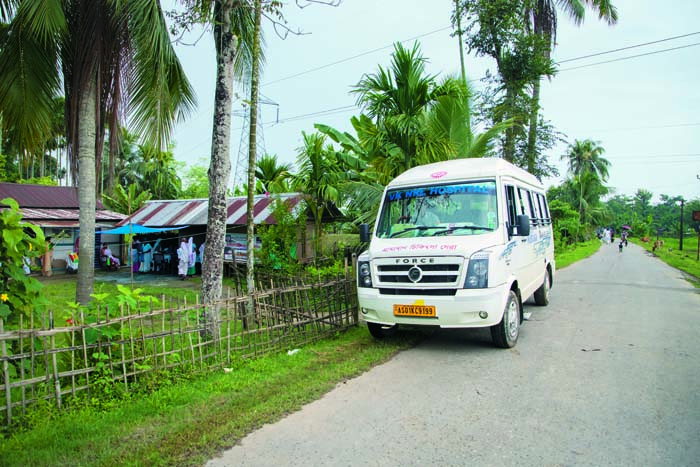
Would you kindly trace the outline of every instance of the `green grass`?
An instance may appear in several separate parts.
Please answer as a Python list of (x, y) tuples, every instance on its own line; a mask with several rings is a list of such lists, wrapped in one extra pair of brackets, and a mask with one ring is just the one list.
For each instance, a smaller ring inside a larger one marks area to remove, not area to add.
[[(673, 238), (663, 237), (664, 245), (656, 251), (654, 253), (657, 257), (669, 265), (684, 272), (689, 275), (687, 278), (694, 286), (700, 288), (700, 263), (697, 259), (698, 237), (685, 237), (683, 241), (683, 251), (679, 251), (679, 238)], [(643, 242), (637, 238), (633, 238), (630, 240), (651, 252), (655, 238), (648, 242)]]
[(561, 251), (555, 251), (556, 269), (562, 269), (576, 262), (592, 255), (597, 252), (601, 245), (600, 240), (594, 239), (587, 242), (579, 243), (566, 247)]
[[(186, 299), (188, 303), (194, 303), (200, 291), (200, 278), (191, 278), (186, 281), (170, 281), (167, 287), (152, 285), (142, 280), (133, 284), (133, 289), (142, 289), (141, 296), (151, 296), (157, 299), (159, 303), (165, 296), (166, 304), (170, 299), (174, 302), (180, 301), (181, 303)], [(47, 300), (50, 309), (55, 311), (69, 309), (67, 304), (75, 302), (76, 292), (76, 275), (55, 275), (49, 278), (37, 277), (44, 286), (40, 294)], [(106, 293), (110, 296), (105, 302), (112, 309), (117, 309), (117, 302), (116, 297), (119, 293), (116, 281), (102, 280), (99, 276), (95, 278), (94, 294)], [(159, 276), (147, 276), (155, 281)], [(125, 287), (130, 288), (130, 284), (122, 283)]]
[(61, 412), (40, 410), (31, 415), (33, 427), (25, 431), (17, 431), (0, 442), (0, 466), (52, 466), (201, 465), (218, 451), (231, 446), (245, 435), (264, 424), (273, 422), (315, 400), (344, 380), (355, 376), (388, 359), (399, 350), (414, 345), (422, 336), (403, 332), (401, 337), (380, 342), (373, 340), (364, 327), (357, 327), (337, 336), (305, 347), (292, 356), (283, 353), (241, 362), (229, 372), (219, 371), (163, 387), (152, 394), (136, 395), (124, 401), (114, 402), (110, 409), (82, 408)]

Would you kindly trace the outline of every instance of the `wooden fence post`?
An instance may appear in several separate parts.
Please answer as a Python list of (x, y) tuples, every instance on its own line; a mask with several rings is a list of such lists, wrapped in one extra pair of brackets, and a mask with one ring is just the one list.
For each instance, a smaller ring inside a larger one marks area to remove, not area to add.
[[(5, 381), (6, 401), (7, 422), (8, 426), (12, 421), (12, 400), (11, 395), (10, 388), (9, 365), (5, 339), (2, 339), (0, 346), (1, 348), (1, 355), (3, 359), (3, 373)], [(3, 320), (4, 319), (0, 318), (0, 333), (2, 333), (4, 329), (3, 326)]]

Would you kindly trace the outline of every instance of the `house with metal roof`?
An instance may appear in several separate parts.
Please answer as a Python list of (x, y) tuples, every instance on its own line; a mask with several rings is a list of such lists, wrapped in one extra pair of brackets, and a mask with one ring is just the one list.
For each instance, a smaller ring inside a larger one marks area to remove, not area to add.
[[(161, 236), (172, 252), (176, 249), (180, 240), (192, 237), (196, 247), (205, 241), (208, 216), (208, 198), (201, 199), (169, 200), (155, 200), (147, 201), (144, 206), (132, 215), (116, 224), (117, 227), (130, 224), (154, 228), (180, 228), (177, 234), (165, 233)], [(227, 221), (225, 259), (239, 262), (244, 261), (245, 233), (247, 222), (247, 196), (227, 198)], [(286, 194), (258, 195), (254, 196), (254, 221), (256, 225), (265, 224), (277, 224), (273, 214), (277, 201), (285, 202), (294, 213), (306, 208), (303, 195), (299, 193), (284, 193)], [(298, 249), (298, 258), (307, 258), (313, 256), (313, 223), (310, 219), (304, 232), (300, 232)], [(329, 216), (326, 221), (342, 217), (340, 210), (332, 204), (327, 210)], [(157, 236), (153, 235), (151, 240)]]
[[(42, 229), (46, 237), (54, 239), (53, 259), (51, 265), (53, 270), (65, 269), (67, 255), (76, 249), (76, 244), (79, 234), (79, 210), (78, 187), (51, 186), (8, 183), (0, 183), (0, 200), (7, 198), (13, 198), (18, 204), (24, 221), (37, 225)], [(118, 247), (121, 237), (116, 235), (102, 237), (99, 230), (110, 228), (127, 216), (109, 210), (98, 200), (96, 204), (95, 218), (96, 226), (95, 244), (96, 252), (95, 257), (99, 260), (99, 250), (102, 242), (107, 242), (115, 244), (112, 248), (115, 256), (119, 256), (122, 249)]]

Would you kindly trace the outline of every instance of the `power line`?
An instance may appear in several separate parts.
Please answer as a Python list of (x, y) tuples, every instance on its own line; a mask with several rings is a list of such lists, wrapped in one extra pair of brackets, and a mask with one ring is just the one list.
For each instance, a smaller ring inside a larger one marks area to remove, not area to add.
[[(394, 43), (387, 45), (352, 56), (333, 62), (300, 72), (284, 77), (264, 83), (263, 86), (269, 85), (301, 76), (310, 73), (334, 66), (364, 56), (393, 47)], [(448, 26), (406, 39), (399, 42), (403, 43), (431, 35), (452, 28)]]
[(640, 57), (662, 53), (691, 47), (695, 46), (700, 45), (700, 42), (690, 44), (671, 48), (669, 48), (651, 52), (613, 59), (579, 66), (570, 68), (563, 69), (557, 70), (560, 72), (575, 70), (603, 64), (618, 62)]
[(559, 61), (556, 64), (560, 64), (583, 59), (617, 52), (645, 46), (669, 41), (694, 35), (700, 34), (700, 31), (677, 36), (675, 36), (650, 42), (642, 43), (620, 48), (610, 50), (596, 53), (573, 58)]
[(676, 128), (700, 126), (700, 123), (684, 123), (682, 124), (671, 124), (667, 125), (647, 126), (631, 127), (613, 128), (599, 129), (589, 130), (590, 133), (602, 133), (609, 132), (628, 131), (632, 131), (653, 129)]
[(633, 159), (656, 158), (665, 158), (688, 157), (696, 157), (700, 156), (700, 153), (678, 153), (676, 154), (669, 154), (647, 155), (626, 155), (618, 156), (605, 154), (605, 159), (613, 159), (617, 160), (622, 159)]

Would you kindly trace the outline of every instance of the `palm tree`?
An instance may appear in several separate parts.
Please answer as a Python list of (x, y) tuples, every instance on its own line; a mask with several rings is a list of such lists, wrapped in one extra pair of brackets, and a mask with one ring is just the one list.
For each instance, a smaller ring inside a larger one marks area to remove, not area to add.
[(576, 140), (574, 143), (569, 145), (567, 153), (561, 156), (561, 160), (568, 159), (568, 169), (571, 174), (575, 176), (579, 176), (585, 173), (591, 173), (597, 177), (600, 181), (606, 181), (608, 178), (608, 169), (610, 162), (601, 156), (605, 152), (600, 143), (588, 139), (583, 141)]
[(280, 164), (276, 155), (266, 154), (259, 158), (256, 164), (255, 176), (257, 180), (256, 187), (257, 194), (272, 193), (283, 193), (289, 191), (289, 185), (286, 180), (290, 177), (291, 166), (288, 164)]
[(385, 69), (380, 66), (377, 73), (364, 76), (351, 92), (357, 95), (357, 103), (367, 114), (368, 118), (352, 122), (356, 129), (365, 129), (359, 139), (374, 151), (374, 156), (384, 157), (387, 167), (391, 167), (392, 175), (396, 175), (420, 163), (419, 158), (420, 141), (423, 136), (425, 113), (441, 96), (458, 96), (463, 89), (457, 79), (446, 80), (439, 85), (434, 77), (425, 73), (426, 60), (421, 54), (419, 44), (415, 43), (410, 51), (397, 42), (393, 55), (390, 69)]
[[(0, 112), (13, 119), (20, 130), (22, 144), (27, 147), (36, 144), (37, 136), (45, 134), (50, 100), (58, 93), (61, 82), (65, 90), (68, 152), (73, 174), (77, 174), (80, 211), (80, 264), (78, 274), (76, 301), (82, 304), (89, 303), (94, 283), (94, 247), (96, 188), (96, 174), (108, 125), (111, 148), (119, 134), (119, 118), (127, 112), (136, 133), (144, 136), (152, 144), (162, 148), (169, 139), (175, 121), (189, 111), (194, 104), (193, 92), (176, 57), (169, 38), (167, 26), (158, 0), (0, 0), (0, 11), (10, 20), (9, 31), (0, 47)], [(29, 64), (21, 67), (17, 63)]]
[(103, 195), (103, 202), (108, 208), (114, 211), (125, 214), (130, 215), (142, 207), (152, 197), (150, 192), (141, 190), (134, 184), (130, 184), (126, 190), (120, 185), (116, 185), (113, 196)]
[(307, 205), (315, 221), (315, 254), (320, 255), (322, 228), (322, 218), (330, 202), (337, 202), (340, 198), (339, 185), (343, 178), (332, 146), (326, 144), (326, 139), (324, 135), (317, 133), (307, 134), (302, 131), (303, 146), (298, 149), (298, 171), (291, 176), (293, 187), (306, 195)]
[[(546, 59), (550, 59), (551, 53), (556, 43), (557, 15), (557, 5), (561, 8), (577, 26), (581, 25), (584, 19), (586, 5), (597, 11), (600, 19), (604, 20), (610, 25), (616, 24), (618, 18), (617, 11), (610, 0), (550, 0), (536, 0), (526, 10), (526, 24), (527, 32), (541, 38), (545, 45), (544, 51)], [(533, 81), (531, 107), (529, 121), (527, 148), (526, 152), (528, 160), (527, 170), (531, 173), (535, 173), (537, 133), (541, 80), (541, 76)]]
[[(399, 147), (402, 141), (410, 140), (409, 146), (415, 149), (414, 156), (408, 160), (410, 166), (458, 158), (483, 157), (489, 152), (494, 142), (505, 129), (513, 125), (512, 120), (500, 123), (478, 135), (471, 126), (471, 90), (465, 81), (449, 77), (439, 83), (431, 78), (435, 90), (432, 98), (413, 99), (423, 106), (419, 109), (413, 109), (411, 118), (412, 134), (401, 139), (393, 123), (410, 119), (402, 114), (395, 116), (390, 112), (383, 111), (382, 95), (366, 92), (370, 111), (377, 115), (376, 122), (364, 114), (350, 119), (358, 137), (316, 123), (316, 128), (341, 146), (342, 150), (338, 155), (344, 175), (340, 188), (348, 210), (358, 213), (358, 221), (370, 223), (374, 220), (384, 187), (392, 179), (406, 170), (406, 152)], [(405, 89), (410, 80), (395, 79), (396, 86), (393, 90), (385, 82), (382, 94), (388, 96), (385, 100), (392, 101), (392, 96), (413, 94), (410, 89)], [(419, 65), (424, 60), (418, 53), (398, 52), (398, 45), (394, 61), (404, 61), (410, 58), (398, 56), (409, 54), (417, 64), (400, 66), (394, 65), (393, 69), (423, 69)], [(364, 89), (363, 84), (369, 81), (365, 76), (355, 89)], [(388, 73), (385, 78), (372, 80), (373, 82), (390, 81)], [(399, 104), (390, 103), (392, 108), (400, 108)], [(414, 76), (413, 82), (421, 81)]]

